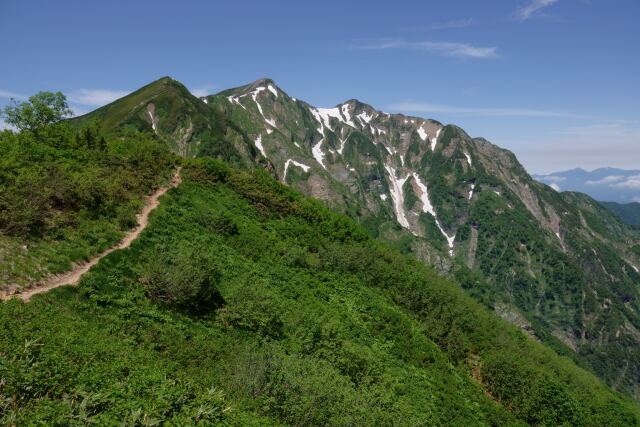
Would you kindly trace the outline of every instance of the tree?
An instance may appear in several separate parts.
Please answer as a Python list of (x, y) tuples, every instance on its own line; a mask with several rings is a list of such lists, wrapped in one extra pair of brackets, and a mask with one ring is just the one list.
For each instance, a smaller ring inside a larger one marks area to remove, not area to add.
[(72, 111), (69, 109), (65, 95), (60, 92), (40, 92), (30, 97), (27, 102), (18, 102), (14, 99), (11, 99), (11, 103), (3, 108), (0, 115), (5, 117), (7, 123), (15, 127), (21, 131), (31, 131), (35, 133), (46, 126), (61, 120), (72, 115)]

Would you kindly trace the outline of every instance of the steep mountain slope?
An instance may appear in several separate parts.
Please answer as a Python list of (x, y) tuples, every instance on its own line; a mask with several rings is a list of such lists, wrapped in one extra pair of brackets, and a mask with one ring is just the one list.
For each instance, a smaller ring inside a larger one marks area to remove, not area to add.
[(251, 167), (256, 165), (257, 152), (242, 130), (229, 121), (215, 109), (208, 108), (202, 100), (194, 96), (180, 83), (168, 77), (164, 77), (114, 102), (85, 115), (72, 119), (72, 123), (100, 122), (104, 129), (111, 130), (117, 128), (147, 130), (163, 139), (174, 153), (184, 156), (206, 155), (224, 158), (231, 163), (241, 167)]
[(519, 332), (463, 293), (456, 285), (437, 276), (432, 269), (376, 241), (347, 217), (340, 215), (276, 182), (262, 171), (244, 172), (211, 159), (185, 160), (182, 184), (164, 195), (145, 232), (127, 249), (111, 253), (84, 277), (78, 287), (58, 288), (25, 304), (17, 300), (0, 303), (0, 307), (0, 424), (13, 425), (124, 425), (391, 425), (521, 425), (622, 426), (639, 425), (638, 404), (610, 390), (598, 379)]
[[(245, 144), (253, 146), (258, 156), (246, 162), (261, 163), (279, 180), (350, 215), (373, 234), (454, 277), (459, 284), (506, 319), (597, 373), (611, 385), (640, 398), (640, 273), (640, 256), (631, 249), (638, 244), (638, 236), (591, 198), (578, 193), (560, 193), (530, 177), (513, 154), (479, 138), (471, 138), (459, 127), (416, 117), (384, 113), (354, 99), (332, 108), (317, 108), (290, 97), (267, 78), (251, 84), (202, 98), (199, 109), (210, 110), (209, 120), (224, 120), (223, 125), (242, 130)], [(141, 115), (146, 127), (162, 127), (165, 117), (158, 115), (157, 120)], [(228, 160), (224, 152), (217, 157)]]

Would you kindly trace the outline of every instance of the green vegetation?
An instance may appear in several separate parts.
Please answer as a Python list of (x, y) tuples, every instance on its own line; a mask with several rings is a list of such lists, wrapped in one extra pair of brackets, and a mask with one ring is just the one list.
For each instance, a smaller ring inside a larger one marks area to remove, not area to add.
[(0, 116), (4, 116), (8, 124), (14, 126), (21, 131), (26, 131), (37, 132), (49, 125), (61, 121), (63, 118), (71, 116), (72, 113), (68, 106), (65, 96), (60, 92), (53, 93), (49, 92), (41, 92), (32, 96), (25, 102), (17, 102), (13, 99), (1, 112)]
[(640, 226), (640, 203), (636, 202), (623, 204), (612, 202), (602, 202), (600, 203), (613, 212), (626, 224), (631, 225)]
[(25, 287), (47, 274), (68, 270), (72, 262), (86, 260), (117, 242), (121, 237), (123, 231), (136, 225), (135, 215), (140, 209), (143, 196), (164, 182), (172, 172), (175, 160), (164, 144), (146, 134), (137, 132), (107, 133), (92, 125), (80, 130), (73, 129), (66, 121), (40, 125), (32, 131), (17, 133), (0, 131), (0, 282)]
[(130, 248), (110, 254), (87, 275), (77, 288), (64, 287), (36, 297), (29, 305), (15, 300), (0, 305), (0, 379), (0, 424), (146, 424), (315, 425), (597, 425), (626, 426), (638, 424), (639, 408), (566, 359), (530, 340), (427, 267), (374, 240), (353, 222), (269, 178), (263, 170), (249, 173), (232, 169), (220, 162), (205, 158), (186, 162), (181, 186), (170, 191), (152, 214), (150, 226)]

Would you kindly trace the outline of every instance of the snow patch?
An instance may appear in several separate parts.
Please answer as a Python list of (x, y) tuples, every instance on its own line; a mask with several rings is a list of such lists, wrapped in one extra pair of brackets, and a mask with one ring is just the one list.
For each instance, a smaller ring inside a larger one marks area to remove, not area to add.
[(370, 123), (370, 122), (373, 118), (373, 115), (369, 115), (366, 111), (364, 111), (362, 112), (356, 116), (363, 124), (363, 126)]
[(235, 104), (234, 103), (240, 106), (244, 109), (246, 110), (246, 107), (241, 103), (240, 102), (238, 97), (228, 96), (227, 99), (231, 104)]
[(559, 233), (557, 231), (555, 234), (560, 241), (561, 239), (561, 237)]
[(422, 141), (426, 141), (428, 137), (428, 135), (426, 131), (421, 127), (417, 129), (417, 131), (419, 135), (422, 140)]
[(294, 145), (299, 148), (301, 148), (301, 147), (298, 142), (294, 142)]
[(395, 170), (389, 165), (385, 165), (385, 169), (389, 175), (389, 179), (391, 184), (390, 193), (393, 203), (398, 223), (405, 228), (410, 229), (410, 227), (404, 208), (404, 198), (402, 189), (404, 184), (409, 177), (409, 175), (403, 178), (397, 178)]
[(208, 104), (208, 99), (206, 98), (202, 98), (203, 102), (206, 104)]
[(474, 190), (476, 185), (475, 183), (472, 183), (470, 187), (469, 198), (469, 200), (471, 200), (473, 195)]
[(632, 266), (634, 270), (638, 273), (640, 273), (640, 270), (636, 266), (632, 264), (631, 266)]
[(324, 138), (322, 138), (316, 145), (312, 147), (312, 153), (317, 162), (326, 170), (326, 166), (324, 164), (324, 160), (325, 154), (326, 153), (322, 152), (321, 146), (324, 140)]
[(277, 99), (278, 95), (277, 91), (270, 83), (267, 87), (269, 91), (273, 93)]
[(148, 114), (150, 118), (153, 131), (157, 134), (158, 133), (157, 131), (156, 120), (153, 115), (153, 113), (149, 110), (147, 110)]
[(446, 233), (439, 220), (436, 213), (434, 208), (429, 199), (428, 194), (428, 190), (425, 184), (421, 180), (419, 176), (414, 172), (412, 177), (415, 179), (416, 183), (422, 192), (420, 199), (423, 205), (423, 212), (431, 214), (434, 218), (437, 226), (441, 232), (445, 237), (448, 243), (450, 256), (454, 255), (453, 245), (456, 235), (450, 236)]
[(352, 119), (348, 110), (348, 105), (346, 104), (344, 105), (342, 105), (341, 109), (342, 113), (345, 118), (345, 123), (355, 128), (357, 126), (356, 125), (352, 120)]
[(437, 140), (442, 129), (443, 128), (441, 128), (437, 130), (436, 135), (435, 137), (431, 139), (431, 150), (434, 151), (435, 151), (436, 143), (437, 145)]
[(501, 193), (495, 190), (494, 189), (494, 193), (499, 196), (501, 195)]
[(470, 155), (466, 152), (464, 152), (464, 154), (466, 158), (469, 165), (470, 166), (472, 166), (472, 161)]
[(305, 173), (309, 171), (310, 167), (310, 166), (303, 164), (292, 159), (288, 159), (285, 163), (285, 166), (283, 176), (283, 182), (286, 178), (287, 172), (290, 165), (291, 164), (292, 164), (299, 167), (303, 169)]
[(271, 134), (273, 131), (273, 130), (269, 128), (266, 130), (267, 134)]
[(256, 146), (260, 151), (265, 158), (267, 157), (263, 146), (262, 143), (262, 137), (263, 136), (259, 135), (254, 142)]
[(333, 129), (330, 125), (330, 118), (332, 117), (337, 119), (342, 122), (344, 121), (343, 117), (340, 114), (340, 109), (336, 107), (332, 108), (311, 108), (310, 110), (311, 112), (319, 123), (333, 132)]
[(254, 101), (260, 113), (265, 121), (266, 122), (273, 127), (277, 127), (276, 124), (275, 120), (273, 120), (267, 119), (260, 104), (257, 99), (257, 96), (261, 91), (268, 90), (264, 87), (259, 87), (252, 91), (251, 94), (252, 98)]
[(384, 201), (386, 201), (387, 197), (388, 197), (387, 194), (380, 194), (380, 198)]
[(348, 138), (345, 138), (340, 140), (340, 145), (337, 151), (340, 155), (342, 155), (346, 142)]

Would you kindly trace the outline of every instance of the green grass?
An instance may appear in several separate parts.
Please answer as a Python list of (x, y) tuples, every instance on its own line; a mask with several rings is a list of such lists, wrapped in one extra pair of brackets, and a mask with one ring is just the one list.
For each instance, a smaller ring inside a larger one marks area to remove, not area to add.
[[(1, 424), (141, 424), (153, 421), (170, 424), (296, 425), (637, 425), (639, 411), (635, 404), (613, 392), (592, 376), (492, 315), (453, 284), (437, 276), (431, 269), (368, 237), (366, 232), (349, 220), (275, 182), (261, 172), (248, 174), (207, 159), (187, 164), (182, 185), (162, 198), (160, 207), (151, 214), (150, 225), (129, 249), (112, 253), (86, 275), (77, 288), (60, 288), (35, 298), (29, 305), (14, 300), (0, 305), (0, 404)], [(221, 297), (205, 311), (174, 306), (148, 292), (158, 273), (154, 260), (166, 260), (169, 280), (203, 280), (203, 270)], [(180, 261), (180, 254), (193, 254), (194, 262)], [(472, 370), (481, 384), (471, 380)]]

